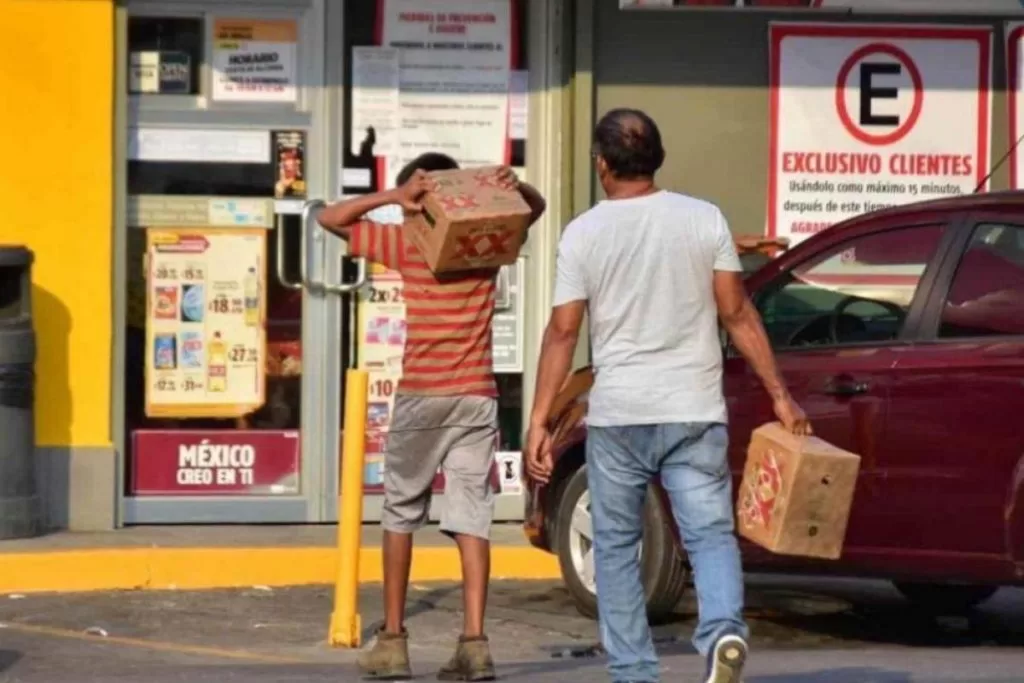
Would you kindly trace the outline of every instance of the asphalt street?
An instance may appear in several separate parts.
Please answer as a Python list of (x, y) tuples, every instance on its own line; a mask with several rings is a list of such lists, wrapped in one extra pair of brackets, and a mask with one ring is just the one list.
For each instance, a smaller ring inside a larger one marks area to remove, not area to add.
[[(148, 591), (0, 597), (0, 681), (108, 683), (145, 680), (155, 683), (233, 681), (357, 681), (353, 651), (333, 649), (325, 644), (332, 592), (325, 586), (280, 589), (255, 586), (244, 589), (207, 591)], [(1007, 589), (970, 615), (937, 617), (913, 611), (886, 583), (752, 576), (747, 587), (754, 650), (746, 683), (1006, 683), (1024, 681), (1024, 591)], [(581, 682), (606, 680), (595, 623), (577, 615), (567, 594), (557, 582), (502, 582), (493, 588), (488, 628), (502, 680)], [(436, 669), (449, 654), (460, 625), (458, 586), (449, 584), (414, 585), (409, 623), (414, 670), (421, 679), (432, 679)], [(666, 681), (699, 681), (703, 663), (687, 644), (696, 613), (692, 601), (683, 600), (676, 619), (655, 629)], [(367, 634), (380, 616), (379, 587), (367, 584), (361, 592), (361, 610)]]

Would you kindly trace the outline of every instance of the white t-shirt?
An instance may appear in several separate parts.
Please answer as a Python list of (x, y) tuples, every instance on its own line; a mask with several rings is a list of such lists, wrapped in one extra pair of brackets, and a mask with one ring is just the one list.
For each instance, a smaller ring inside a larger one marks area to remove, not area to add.
[(742, 271), (728, 223), (716, 205), (681, 194), (662, 190), (642, 197), (602, 201), (566, 226), (559, 244), (554, 305), (587, 300), (595, 383), (589, 396), (588, 425), (613, 426), (680, 422), (726, 422), (727, 414), (722, 389), (722, 353), (713, 288), (713, 271)]

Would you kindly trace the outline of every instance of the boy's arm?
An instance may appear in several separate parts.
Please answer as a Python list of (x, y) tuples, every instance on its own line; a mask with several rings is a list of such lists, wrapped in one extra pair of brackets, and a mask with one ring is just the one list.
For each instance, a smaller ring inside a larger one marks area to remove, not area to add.
[(321, 210), (316, 218), (322, 227), (347, 241), (351, 240), (353, 228), (362, 221), (365, 214), (379, 207), (403, 202), (398, 189), (395, 189), (356, 197), (338, 202), (330, 205)]
[(519, 191), (523, 198), (531, 208), (532, 212), (530, 219), (530, 225), (536, 222), (543, 214), (546, 209), (546, 202), (537, 189), (528, 183), (520, 181), (518, 187)]

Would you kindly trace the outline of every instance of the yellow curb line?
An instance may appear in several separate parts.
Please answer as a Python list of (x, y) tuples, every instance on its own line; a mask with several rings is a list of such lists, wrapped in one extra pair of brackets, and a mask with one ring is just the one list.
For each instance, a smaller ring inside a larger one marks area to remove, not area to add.
[(16, 632), (104, 644), (125, 646), (158, 651), (241, 660), (274, 664), (295, 664), (312, 663), (307, 660), (273, 655), (267, 655), (241, 650), (235, 650), (132, 638), (94, 635), (66, 629), (6, 622), (3, 629)]
[[(130, 589), (152, 590), (228, 588), (260, 585), (273, 586), (333, 584), (337, 567), (337, 550), (329, 547), (295, 547), (249, 548), (243, 547), (189, 548), (152, 547), (48, 551), (29, 553), (0, 553), (0, 593), (67, 592)], [(533, 547), (492, 547), (492, 577), (499, 579), (544, 580), (560, 578), (560, 571), (556, 557)], [(457, 549), (453, 547), (419, 547), (414, 552), (410, 581), (447, 581), (460, 579), (461, 566)], [(381, 552), (379, 548), (361, 548), (358, 581), (365, 583), (382, 582)]]

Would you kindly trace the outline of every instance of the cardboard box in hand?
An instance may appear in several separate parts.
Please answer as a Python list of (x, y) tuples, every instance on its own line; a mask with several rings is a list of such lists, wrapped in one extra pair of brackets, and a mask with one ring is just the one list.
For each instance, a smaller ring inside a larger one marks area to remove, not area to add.
[(742, 481), (737, 499), (737, 527), (741, 536), (775, 553), (837, 560), (841, 554), (860, 466), (859, 456), (836, 447), (817, 437), (794, 435), (778, 423), (769, 423), (753, 431)]
[(430, 172), (429, 177), (437, 183), (437, 190), (426, 193), (423, 198), (423, 213), (405, 223), (406, 237), (420, 250), (432, 271), (438, 273), (497, 267), (515, 263), (529, 227), (531, 209), (519, 192), (502, 188), (497, 181), (498, 166)]

